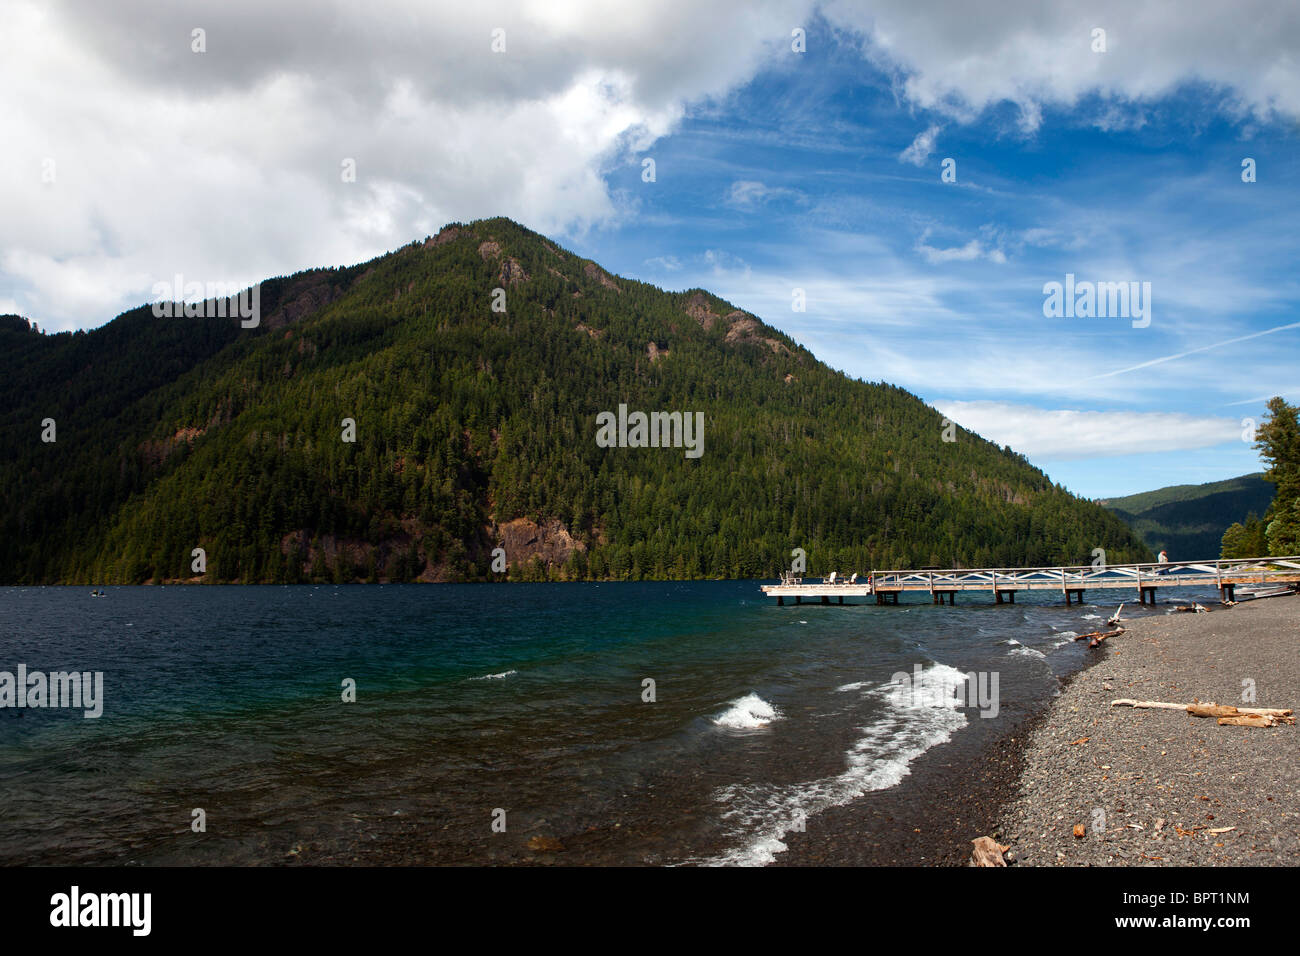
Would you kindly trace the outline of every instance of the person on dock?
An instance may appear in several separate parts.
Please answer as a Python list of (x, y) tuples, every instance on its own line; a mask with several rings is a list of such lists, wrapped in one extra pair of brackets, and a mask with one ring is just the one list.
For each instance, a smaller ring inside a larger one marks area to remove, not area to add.
[[(1162, 548), (1158, 555), (1158, 563), (1162, 565), (1166, 565), (1170, 562), (1166, 551)], [(1165, 574), (1168, 569), (1162, 567), (1157, 570), (1156, 574)]]

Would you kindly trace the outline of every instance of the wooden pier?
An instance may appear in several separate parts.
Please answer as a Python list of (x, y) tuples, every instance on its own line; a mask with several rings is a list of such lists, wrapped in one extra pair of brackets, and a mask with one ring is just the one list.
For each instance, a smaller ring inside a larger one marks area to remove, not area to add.
[(1142, 603), (1154, 603), (1160, 589), (1191, 587), (1218, 589), (1222, 602), (1234, 602), (1237, 585), (1300, 585), (1300, 556), (1249, 559), (1218, 559), (1205, 561), (1036, 568), (890, 570), (872, 572), (863, 579), (848, 580), (832, 575), (818, 582), (786, 575), (779, 584), (761, 586), (765, 596), (776, 597), (780, 606), (790, 599), (801, 605), (805, 598), (825, 604), (843, 604), (845, 598), (875, 598), (875, 604), (897, 604), (902, 593), (929, 593), (933, 604), (955, 604), (957, 593), (978, 592), (993, 594), (996, 603), (1014, 603), (1018, 591), (1052, 591), (1060, 593), (1067, 603), (1082, 603), (1087, 590), (1128, 591)]

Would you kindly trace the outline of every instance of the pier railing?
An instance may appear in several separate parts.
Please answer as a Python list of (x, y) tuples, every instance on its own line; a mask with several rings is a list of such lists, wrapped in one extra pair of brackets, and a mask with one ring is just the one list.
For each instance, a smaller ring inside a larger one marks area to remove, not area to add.
[(1113, 587), (1212, 585), (1300, 581), (1300, 556), (1270, 557), (1265, 558), (1233, 559), (1155, 563), (1111, 564), (1027, 568), (996, 568), (897, 570), (873, 571), (869, 578), (874, 590), (1082, 590)]

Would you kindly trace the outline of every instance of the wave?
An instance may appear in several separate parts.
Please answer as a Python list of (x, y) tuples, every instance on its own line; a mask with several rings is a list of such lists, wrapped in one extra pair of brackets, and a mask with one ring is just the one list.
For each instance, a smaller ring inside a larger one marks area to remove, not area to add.
[(836, 692), (846, 692), (855, 690), (859, 690), (865, 687), (869, 686), (869, 682), (861, 681), (842, 685), (836, 688)]
[(745, 730), (760, 729), (781, 718), (780, 711), (757, 695), (752, 693), (730, 702), (730, 708), (715, 718), (714, 723), (718, 726), (734, 730)]
[(1098, 614), (1087, 614), (1082, 616), (1082, 620), (1100, 620), (1102, 615)]
[(761, 866), (773, 862), (777, 854), (786, 850), (785, 837), (793, 830), (802, 829), (806, 819), (828, 808), (844, 805), (868, 792), (894, 787), (910, 773), (910, 763), (928, 750), (951, 739), (952, 734), (968, 724), (967, 716), (959, 709), (958, 688), (964, 686), (966, 674), (945, 664), (936, 664), (924, 672), (915, 690), (910, 682), (877, 685), (865, 694), (885, 704), (884, 712), (860, 729), (860, 735), (845, 755), (846, 769), (837, 775), (791, 785), (730, 785), (715, 791), (715, 799), (726, 806), (721, 816), (740, 845), (710, 859), (691, 861), (716, 866)]
[(470, 678), (468, 680), (489, 680), (502, 679), (517, 674), (517, 670), (512, 669), (504, 672), (488, 674)]
[[(1014, 639), (1010, 639), (1003, 643), (1010, 647), (1009, 653), (1021, 656), (1039, 659), (1046, 659), (1046, 654), (1034, 648), (1029, 647)], [(1052, 644), (1051, 650), (1069, 642), (1071, 638), (1066, 638)]]

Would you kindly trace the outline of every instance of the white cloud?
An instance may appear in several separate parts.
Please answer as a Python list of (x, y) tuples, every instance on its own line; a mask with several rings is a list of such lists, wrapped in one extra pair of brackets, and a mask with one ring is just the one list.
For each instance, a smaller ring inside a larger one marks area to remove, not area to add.
[(911, 163), (917, 166), (922, 166), (933, 152), (941, 127), (932, 125), (918, 134), (913, 141), (899, 156), (900, 161)]
[(1237, 419), (1161, 412), (1111, 411), (1085, 411), (1065, 409), (1044, 409), (1026, 405), (989, 401), (944, 401), (932, 403), (942, 414), (966, 428), (999, 445), (1007, 445), (1035, 461), (1079, 459), (1206, 448), (1241, 440), (1241, 425)]
[(739, 209), (752, 209), (773, 199), (787, 197), (798, 197), (798, 191), (783, 187), (770, 187), (759, 181), (747, 180), (734, 181), (727, 193), (725, 200), (726, 204)]
[(1007, 262), (1005, 253), (997, 244), (999, 231), (990, 226), (982, 227), (981, 232), (991, 239), (987, 242), (972, 238), (963, 244), (949, 247), (937, 247), (928, 243), (933, 229), (927, 228), (921, 235), (915, 248), (932, 264), (940, 264), (950, 262), (973, 261), (983, 259), (1000, 264)]
[(706, 249), (701, 257), (710, 268), (713, 277), (721, 279), (727, 278), (748, 283), (752, 278), (752, 271), (750, 265), (742, 258), (725, 250), (715, 249)]
[(1006, 262), (1005, 254), (997, 248), (986, 248), (979, 240), (973, 239), (961, 246), (946, 248), (937, 248), (922, 242), (917, 245), (917, 249), (930, 263), (935, 264), (956, 261), (971, 261), (979, 259), (987, 259), (996, 263)]
[[(617, 221), (629, 206), (608, 185), (611, 169), (636, 166), (655, 142), (676, 127), (689, 104), (720, 95), (749, 79), (768, 58), (787, 52), (790, 24), (806, 21), (810, 0), (770, 0), (752, 5), (688, 0), (613, 7), (590, 0), (433, 4), (412, 0), (357, 4), (294, 0), (269, 7), (258, 0), (236, 0), (205, 8), (127, 0), (109, 7), (86, 0), (13, 0), (0, 7), (0, 84), (23, 93), (0, 100), (6, 147), (0, 154), (0, 292), (52, 330), (98, 325), (122, 308), (145, 301), (153, 282), (180, 272), (199, 280), (246, 283), (316, 265), (358, 262), (430, 233), (447, 221), (505, 214), (547, 233), (572, 236)], [(207, 53), (191, 52), (191, 29), (205, 28)], [(491, 52), (491, 30), (506, 29), (506, 53)], [(356, 159), (356, 183), (341, 182), (341, 162)], [(56, 161), (56, 181), (40, 182), (45, 158)], [(726, 49), (726, 56), (700, 56), (700, 49)]]
[[(1292, 5), (1271, 0), (1246, 0), (1228, 5), (1212, 0), (1186, 0), (1172, 6), (1160, 0), (1098, 0), (1085, 4), (1045, 4), (1038, 0), (1004, 0), (996, 4), (949, 4), (942, 10), (910, 0), (878, 0), (868, 7), (849, 0), (831, 0), (822, 6), (832, 24), (868, 35), (867, 53), (875, 62), (897, 72), (900, 92), (911, 104), (968, 122), (990, 105), (1008, 101), (1020, 107), (1020, 126), (1031, 132), (1042, 120), (1041, 107), (1048, 103), (1069, 106), (1094, 93), (1107, 100), (1151, 101), (1192, 80), (1220, 90), (1234, 111), (1263, 118), (1277, 114), (1300, 115), (1300, 24)], [(1114, 103), (1106, 103), (1094, 120), (1112, 129), (1118, 121)], [(1106, 31), (1106, 53), (1092, 52), (1092, 30), (1099, 27)]]
[[(621, 220), (637, 200), (610, 187), (610, 171), (635, 167), (693, 106), (722, 97), (789, 52), (790, 26), (812, 22), (813, 0), (668, 0), (651, 6), (579, 0), (484, 0), (472, 5), (390, 0), (360, 6), (338, 0), (233, 0), (204, 7), (139, 0), (10, 0), (0, 6), (0, 84), (17, 93), (0, 99), (0, 207), (0, 295), (52, 330), (100, 324), (121, 308), (144, 301), (153, 282), (180, 272), (197, 279), (241, 283), (316, 265), (358, 262), (433, 231), (448, 220), (507, 214), (547, 233), (571, 236)], [(870, 8), (833, 0), (820, 5), (833, 26), (862, 32), (869, 55), (894, 75), (906, 104), (968, 121), (996, 102), (1015, 102), (1028, 129), (1041, 121), (1043, 103), (1070, 104), (1095, 91), (1105, 105), (1092, 120), (1108, 128), (1141, 122), (1141, 104), (1191, 79), (1210, 85), (1241, 115), (1300, 114), (1300, 20), (1283, 4), (1104, 0), (1081, 7), (1017, 0), (981, 8), (955, 3), (940, 11), (905, 0), (881, 0)], [(933, 150), (938, 125), (924, 130), (899, 158), (918, 163)], [(757, 204), (778, 193), (750, 178), (730, 199)], [(978, 252), (962, 244), (925, 251), (932, 261), (959, 261)], [(1108, 30), (1109, 53), (1091, 53), (1090, 31), (1099, 24)], [(191, 53), (191, 29), (207, 30), (207, 53)], [(506, 29), (507, 52), (491, 53), (491, 29)], [(357, 183), (340, 182), (340, 162), (356, 159)], [(982, 240), (978, 249), (995, 262), (1003, 246)], [(46, 159), (56, 162), (55, 182), (40, 182)]]
[(978, 240), (973, 239), (962, 246), (943, 249), (932, 247), (923, 243), (919, 244), (917, 248), (931, 263), (939, 263), (953, 261), (969, 261), (980, 258), (985, 254)]

